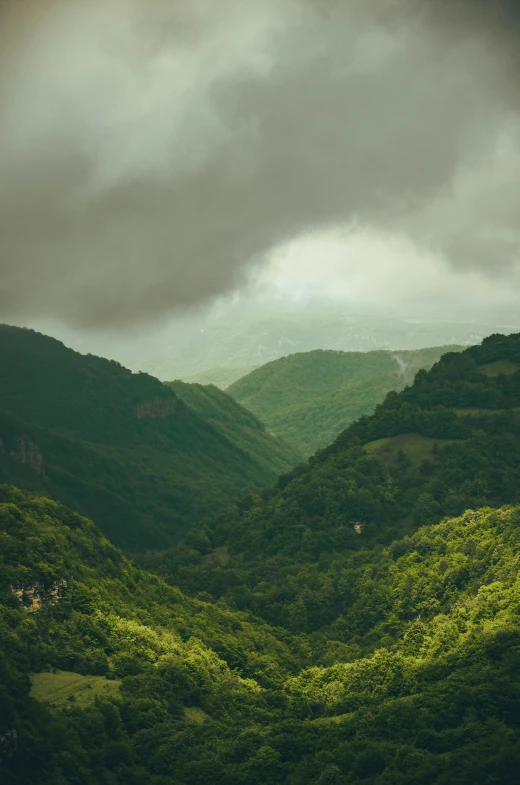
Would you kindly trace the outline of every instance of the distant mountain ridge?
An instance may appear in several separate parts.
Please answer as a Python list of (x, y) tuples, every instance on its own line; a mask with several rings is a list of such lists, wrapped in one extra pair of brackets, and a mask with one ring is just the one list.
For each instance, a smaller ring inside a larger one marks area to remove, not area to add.
[(412, 383), (416, 373), (423, 368), (429, 369), (447, 351), (462, 351), (462, 345), (406, 351), (347, 352), (324, 350), (289, 355), (262, 366), (234, 383), (225, 391), (265, 422), (271, 432), (281, 437), (304, 454), (309, 455), (333, 441), (340, 432), (360, 416), (371, 413), (391, 390), (399, 390)]
[(146, 360), (145, 368), (163, 381), (178, 378), (185, 380), (216, 383), (215, 379), (193, 378), (209, 369), (231, 369), (263, 365), (290, 354), (307, 352), (321, 349), (350, 352), (367, 352), (377, 350), (416, 350), (425, 347), (456, 345), (468, 346), (478, 344), (488, 335), (499, 332), (506, 334), (520, 330), (520, 322), (504, 314), (504, 323), (494, 315), (494, 321), (483, 318), (482, 322), (435, 318), (353, 313), (347, 310), (336, 312), (328, 310), (251, 310), (229, 307), (210, 314), (200, 324), (198, 329), (177, 348), (170, 346), (167, 351), (159, 347)]
[[(134, 374), (116, 362), (74, 352), (56, 340), (32, 331), (0, 325), (0, 481), (16, 483), (20, 486), (46, 492), (93, 518), (112, 541), (129, 549), (157, 548), (172, 542), (191, 525), (249, 489), (264, 485), (295, 463), (295, 451), (274, 439), (230, 398), (225, 415), (234, 425), (234, 438), (192, 409), (170, 388), (147, 374)], [(213, 387), (205, 395), (215, 397), (213, 407), (222, 407), (227, 396)], [(238, 441), (239, 423), (249, 419), (247, 438), (240, 447)]]

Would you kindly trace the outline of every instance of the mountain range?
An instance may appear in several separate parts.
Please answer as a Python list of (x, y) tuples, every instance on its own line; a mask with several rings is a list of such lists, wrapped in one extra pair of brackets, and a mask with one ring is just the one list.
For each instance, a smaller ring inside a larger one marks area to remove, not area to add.
[[(520, 505), (520, 335), (493, 335), (462, 352), (448, 352), (401, 391), (390, 391), (370, 415), (361, 416), (324, 449), (280, 476), (276, 484), (254, 489), (193, 526), (175, 547), (142, 555), (135, 565), (88, 520), (42, 492), (0, 487), (0, 773), (5, 781), (43, 785), (204, 785), (452, 785), (516, 785), (520, 777), (520, 585), (518, 575)], [(121, 380), (121, 421), (114, 409), (97, 421), (93, 398), (84, 424), (108, 444), (124, 439), (130, 404), (150, 410), (150, 392), (187, 409), (207, 427), (229, 429), (232, 439), (241, 441), (249, 415), (223, 426), (232, 404), (203, 387), (166, 387), (145, 377), (147, 398), (132, 397)], [(45, 396), (26, 406), (27, 419), (45, 416), (57, 434), (73, 421), (64, 398), (62, 414), (48, 404), (49, 385)], [(21, 371), (11, 359), (12, 388), (22, 401), (31, 391), (20, 382), (27, 357), (19, 350)], [(35, 381), (43, 374), (35, 352)]]
[[(214, 310), (184, 335), (178, 346), (170, 333), (164, 342), (153, 343), (144, 357), (125, 355), (124, 361), (130, 368), (143, 369), (162, 380), (182, 379), (188, 381), (229, 385), (239, 377), (229, 381), (221, 375), (224, 368), (244, 376), (242, 369), (265, 364), (290, 354), (310, 352), (317, 349), (350, 352), (367, 352), (375, 350), (414, 350), (432, 346), (473, 345), (480, 343), (484, 337), (493, 333), (512, 333), (520, 330), (520, 321), (508, 314), (488, 316), (480, 321), (465, 319), (463, 314), (457, 319), (451, 318), (431, 317), (427, 314), (410, 316), (365, 314), (348, 311), (335, 312), (328, 310), (296, 309), (289, 311), (228, 306)], [(217, 369), (217, 375), (206, 376), (208, 369)]]

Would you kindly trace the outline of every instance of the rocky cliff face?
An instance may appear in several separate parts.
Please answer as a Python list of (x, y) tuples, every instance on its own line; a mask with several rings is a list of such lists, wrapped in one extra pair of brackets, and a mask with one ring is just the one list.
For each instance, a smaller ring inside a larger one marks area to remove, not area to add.
[[(14, 448), (9, 451), (9, 455), (11, 459), (17, 462), (28, 466), (37, 473), (45, 477), (43, 461), (43, 456), (39, 447), (27, 436), (23, 436), (17, 437)], [(2, 440), (0, 440), (0, 453), (6, 453), (7, 451)]]
[(147, 417), (154, 419), (167, 417), (171, 415), (176, 411), (178, 403), (177, 399), (173, 397), (157, 397), (137, 405), (135, 409), (136, 416), (140, 419)]

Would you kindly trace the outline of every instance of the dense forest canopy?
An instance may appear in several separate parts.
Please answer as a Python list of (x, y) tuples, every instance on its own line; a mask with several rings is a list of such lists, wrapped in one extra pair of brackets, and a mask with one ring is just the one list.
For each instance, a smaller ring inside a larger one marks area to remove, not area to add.
[[(193, 528), (178, 547), (132, 563), (104, 537), (93, 523), (46, 497), (4, 486), (0, 491), (0, 669), (1, 677), (0, 772), (7, 781), (65, 785), (131, 784), (172, 785), (317, 785), (516, 784), (520, 776), (520, 658), (518, 553), (520, 541), (520, 336), (491, 336), (482, 346), (447, 355), (400, 393), (390, 393), (374, 413), (353, 423), (333, 444), (279, 479), (277, 486), (255, 493)], [(197, 386), (191, 404), (210, 417), (214, 402)]]
[[(268, 484), (299, 459), (296, 451), (268, 434), (254, 417), (216, 388), (205, 388), (204, 396), (211, 406), (210, 416), (184, 402), (172, 389), (145, 373), (134, 374), (116, 362), (74, 352), (58, 341), (33, 331), (0, 325), (0, 480), (47, 493), (94, 519), (114, 542), (131, 551), (162, 547), (175, 541), (189, 526), (250, 489)], [(182, 389), (191, 398), (200, 393), (200, 386), (191, 394), (189, 384)]]
[(351, 423), (363, 415), (372, 413), (376, 405), (381, 402), (389, 391), (399, 391), (412, 382), (417, 372), (422, 369), (429, 369), (445, 352), (463, 350), (458, 345), (409, 351), (387, 351), (353, 352), (315, 350), (311, 352), (293, 354), (262, 366), (230, 385), (226, 391), (264, 421), (270, 430), (290, 443), (307, 456), (328, 445)]

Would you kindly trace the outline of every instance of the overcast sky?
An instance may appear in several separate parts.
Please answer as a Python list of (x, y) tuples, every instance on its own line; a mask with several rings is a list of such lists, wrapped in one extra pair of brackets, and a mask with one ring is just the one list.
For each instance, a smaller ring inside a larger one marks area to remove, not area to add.
[(481, 0), (207, 0), (0, 0), (0, 320), (21, 323), (61, 322), (71, 331), (153, 329), (174, 314), (238, 293), (241, 298), (281, 305), (316, 300), (360, 306), (411, 307), (429, 299), (441, 305), (510, 306), (520, 302), (520, 80), (517, 1)]

